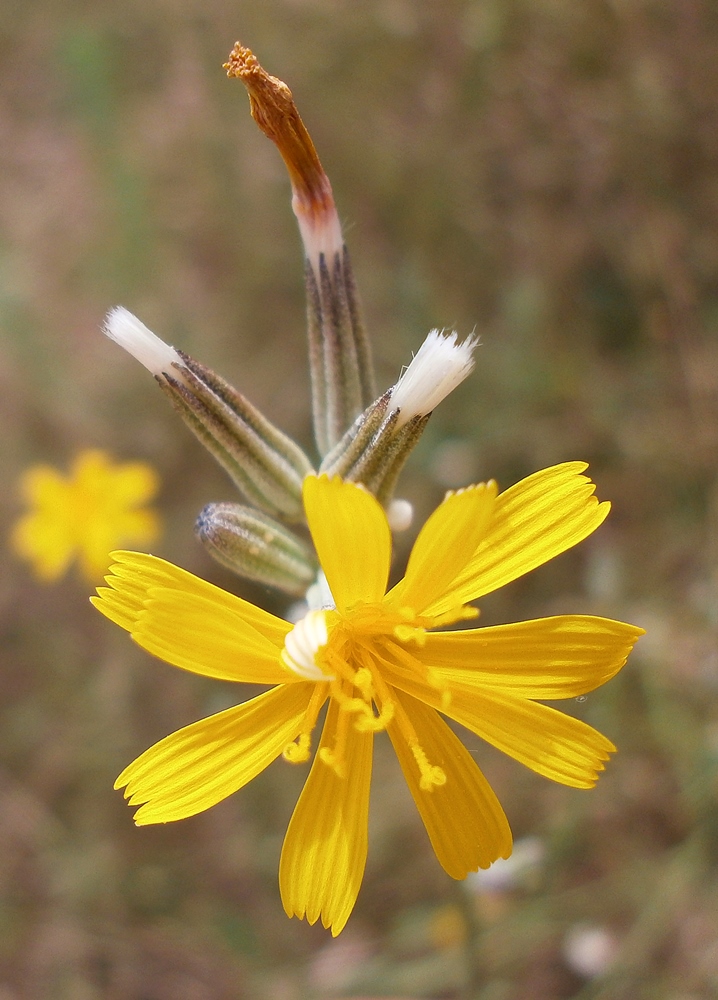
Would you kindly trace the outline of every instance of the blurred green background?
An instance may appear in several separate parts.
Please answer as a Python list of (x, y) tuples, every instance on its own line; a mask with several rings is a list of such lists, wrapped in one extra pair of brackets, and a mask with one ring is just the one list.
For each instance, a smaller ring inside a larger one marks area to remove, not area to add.
[(193, 518), (206, 501), (234, 498), (232, 486), (173, 413), (146, 371), (98, 333), (107, 308), (123, 303), (160, 335), (220, 372), (301, 442), (311, 448), (301, 255), (281, 157), (250, 119), (246, 94), (220, 67), (237, 37), (290, 86), (331, 180), (353, 257), (382, 386), (390, 385), (433, 325), (481, 333), (476, 372), (436, 413), (400, 484), (422, 520), (447, 487), (494, 476), (503, 487), (554, 461), (585, 459), (614, 512), (593, 539), (482, 603), (482, 622), (494, 623), (568, 611), (602, 614), (643, 625), (649, 632), (618, 679), (569, 709), (597, 726), (620, 747), (594, 792), (559, 788), (478, 743), (471, 746), (501, 798), (517, 838), (529, 837), (533, 861), (499, 885), (455, 884), (440, 870), (387, 746), (379, 739), (368, 870), (354, 915), (340, 939), (283, 915), (277, 888), (278, 849), (304, 774), (280, 761), (244, 791), (205, 814), (175, 825), (138, 830), (112, 781), (125, 764), (154, 740), (225, 705), (235, 692), (154, 661), (89, 607), (89, 586), (76, 575), (53, 587), (40, 586), (3, 545), (0, 578), (0, 1000), (299, 1000), (372, 995), (470, 1000), (696, 1000), (718, 996), (718, 336), (718, 8), (706, 0), (152, 0), (5, 0), (0, 11), (0, 513), (4, 538), (22, 508), (14, 485), (22, 469), (39, 460), (66, 468), (78, 449), (99, 445), (123, 460), (144, 459), (160, 470), (166, 533), (156, 552), (281, 613), (277, 596), (244, 585), (213, 564), (193, 539)]

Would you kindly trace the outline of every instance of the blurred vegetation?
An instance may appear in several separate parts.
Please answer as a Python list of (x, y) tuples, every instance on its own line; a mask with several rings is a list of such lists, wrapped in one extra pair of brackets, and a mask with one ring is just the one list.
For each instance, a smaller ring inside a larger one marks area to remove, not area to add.
[[(38, 460), (64, 467), (86, 445), (152, 463), (162, 475), (166, 535), (158, 553), (281, 613), (276, 596), (243, 585), (211, 563), (193, 539), (193, 518), (206, 501), (232, 498), (232, 487), (173, 414), (146, 372), (97, 332), (107, 308), (121, 302), (162, 336), (228, 377), (283, 427), (311, 448), (300, 247), (281, 158), (249, 118), (245, 92), (220, 69), (236, 37), (252, 47), (268, 70), (288, 81), (330, 176), (353, 255), (383, 385), (391, 384), (432, 325), (482, 334), (476, 373), (436, 414), (400, 485), (423, 519), (446, 487), (493, 476), (504, 486), (554, 461), (587, 459), (613, 515), (592, 540), (483, 602), (482, 621), (492, 623), (576, 610), (641, 623), (649, 632), (618, 679), (572, 708), (620, 746), (595, 791), (556, 787), (482, 745), (473, 747), (506, 808), (516, 836), (538, 836), (545, 852), (531, 879), (491, 891), (452, 882), (439, 868), (387, 747), (378, 747), (368, 871), (354, 916), (340, 939), (283, 916), (277, 888), (277, 854), (303, 775), (279, 762), (247, 789), (202, 816), (163, 828), (137, 829), (112, 780), (126, 763), (158, 737), (229, 703), (235, 692), (153, 661), (91, 609), (80, 578), (43, 588), (4, 549), (0, 588), (0, 1000), (296, 1000), (375, 995), (474, 1000), (697, 1000), (718, 994), (718, 336), (718, 9), (708, 0), (233, 0), (5, 0), (0, 10), (0, 462), (4, 538), (20, 509), (14, 486), (21, 469)], [(614, 961), (586, 969), (568, 947), (585, 929), (597, 930)]]

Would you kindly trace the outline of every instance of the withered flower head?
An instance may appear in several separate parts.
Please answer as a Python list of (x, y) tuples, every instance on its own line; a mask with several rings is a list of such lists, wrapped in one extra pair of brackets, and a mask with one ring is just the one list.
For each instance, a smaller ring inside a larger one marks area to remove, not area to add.
[(281, 80), (266, 72), (252, 51), (237, 41), (234, 46), (228, 60), (224, 65), (228, 76), (240, 79), (248, 91), (252, 116), (260, 128), (277, 146), (288, 169), (293, 191), (293, 207), (309, 258), (316, 259), (321, 251), (329, 255), (342, 250), (343, 240), (330, 182), (324, 171), (311, 138), (299, 114), (288, 86)]

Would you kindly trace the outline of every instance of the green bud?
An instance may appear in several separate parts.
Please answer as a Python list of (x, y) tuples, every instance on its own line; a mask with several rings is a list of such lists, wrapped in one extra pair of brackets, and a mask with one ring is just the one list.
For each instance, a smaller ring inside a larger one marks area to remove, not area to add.
[(231, 570), (250, 579), (279, 588), (294, 596), (303, 596), (317, 574), (317, 562), (309, 546), (287, 529), (268, 516), (250, 508), (228, 502), (208, 504), (200, 513), (195, 526), (196, 534), (205, 547), (216, 560)]
[(430, 414), (414, 415), (405, 423), (400, 423), (401, 411), (397, 408), (391, 408), (393, 388), (388, 390), (363, 412), (323, 461), (319, 471), (331, 475), (339, 475), (345, 480), (362, 483), (385, 505), (390, 501), (401, 469), (427, 424)]
[(156, 379), (193, 432), (224, 468), (247, 499), (265, 512), (289, 521), (303, 520), (301, 489), (304, 477), (313, 470), (310, 462), (300, 447), (268, 421), (246, 398), (212, 371), (179, 350), (180, 365), (173, 365), (173, 372), (163, 371)]

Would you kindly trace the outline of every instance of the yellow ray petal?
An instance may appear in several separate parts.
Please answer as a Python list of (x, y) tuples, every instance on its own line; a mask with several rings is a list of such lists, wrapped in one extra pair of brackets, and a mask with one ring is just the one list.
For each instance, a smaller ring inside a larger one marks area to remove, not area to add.
[(453, 632), (427, 633), (425, 645), (412, 651), (427, 666), (438, 668), (440, 676), (451, 687), (460, 684), (484, 690), (498, 689), (515, 696), (548, 700), (574, 697), (593, 690), (614, 676), (624, 664), (631, 649), (644, 630), (621, 622), (592, 616), (567, 615), (498, 626)]
[(593, 787), (609, 755), (617, 749), (606, 737), (585, 723), (551, 707), (494, 691), (486, 695), (478, 694), (473, 685), (451, 685), (452, 701), (444, 713), (496, 747), (537, 772), (558, 782), (580, 788)]
[(292, 626), (286, 622), (246, 601), (221, 589), (166, 561), (148, 554), (126, 551), (116, 551), (110, 554), (115, 561), (110, 568), (106, 581), (118, 597), (113, 599), (109, 588), (98, 588), (99, 597), (91, 599), (96, 608), (112, 620), (131, 631), (127, 621), (135, 622), (152, 587), (160, 587), (186, 594), (195, 594), (235, 613), (281, 650), (284, 640)]
[(394, 686), (450, 717), (502, 751), (539, 773), (560, 783), (583, 788), (593, 787), (609, 755), (617, 749), (608, 739), (585, 723), (548, 706), (494, 690), (479, 691), (474, 684), (449, 684), (450, 702), (442, 704), (441, 692), (407, 673), (390, 671), (386, 679)]
[(609, 502), (599, 503), (594, 495), (595, 485), (582, 473), (587, 467), (586, 463), (572, 462), (555, 466), (533, 474), (499, 495), (487, 531), (472, 558), (443, 596), (425, 610), (425, 614), (440, 615), (460, 604), (474, 600), (503, 586), (570, 548), (592, 533), (604, 520), (610, 509)]
[(480, 484), (449, 494), (423, 525), (411, 552), (405, 577), (387, 596), (394, 605), (409, 606), (418, 614), (441, 597), (471, 559), (485, 533), (494, 506), (497, 490), (494, 481)]
[(109, 587), (97, 587), (97, 595), (89, 598), (91, 604), (107, 618), (130, 633), (137, 619), (138, 611), (137, 601), (134, 595), (129, 595), (123, 592), (119, 592)]
[(156, 513), (150, 509), (132, 510), (122, 510), (107, 511), (107, 517), (98, 517), (88, 522), (83, 530), (77, 533), (77, 543), (81, 568), (86, 579), (96, 582), (107, 572), (111, 557), (110, 552), (118, 544), (148, 545), (156, 541), (160, 533), (160, 520)]
[[(352, 910), (361, 884), (366, 860), (369, 793), (372, 765), (372, 733), (358, 732), (349, 719), (343, 753), (345, 772), (343, 778), (317, 754), (289, 825), (281, 854), (279, 878), (283, 906), (289, 916), (305, 917), (312, 925), (320, 916), (324, 925), (335, 937), (342, 930)], [(332, 752), (339, 725), (346, 724), (347, 716), (342, 720), (336, 702), (332, 701), (329, 707), (320, 746)]]
[(339, 478), (307, 476), (304, 481), (303, 496), (308, 523), (319, 559), (338, 609), (342, 612), (359, 601), (376, 602), (384, 596), (389, 570), (391, 554), (391, 535), (387, 520), (381, 505), (369, 492), (356, 484), (344, 482)]
[(144, 504), (155, 496), (159, 488), (159, 477), (152, 467), (142, 462), (134, 462), (115, 464), (110, 455), (102, 450), (90, 449), (80, 453), (73, 462), (70, 481), (78, 496), (92, 497), (95, 503), (103, 505), (108, 510), (119, 511)]
[(130, 634), (139, 645), (154, 655), (177, 667), (209, 677), (244, 683), (273, 684), (299, 681), (298, 677), (282, 665), (280, 657), (281, 650), (245, 620), (241, 612), (213, 599), (162, 588), (152, 588)]
[[(70, 479), (76, 488), (97, 491), (105, 491), (114, 479), (115, 467), (108, 454), (100, 449), (86, 449), (79, 453), (73, 461), (70, 474)], [(111, 489), (107, 491), (112, 495), (114, 491)]]
[(272, 762), (299, 734), (314, 685), (297, 684), (276, 688), (249, 701), (186, 727), (170, 735), (147, 750), (124, 770), (115, 783), (116, 788), (126, 787), (124, 793), (130, 804), (144, 803), (134, 816), (138, 825), (175, 821), (199, 813), (232, 794), (250, 781)]
[(419, 743), (430, 764), (441, 767), (446, 776), (446, 783), (427, 791), (420, 788), (420, 773), (415, 759), (397, 724), (393, 721), (387, 728), (408, 785), (421, 816), (439, 862), (451, 877), (462, 880), (468, 872), (488, 867), (498, 858), (508, 858), (511, 852), (513, 838), (504, 812), (490, 785), (465, 747), (434, 709), (405, 694), (394, 691), (414, 727)]
[(75, 549), (75, 538), (68, 512), (68, 498), (71, 488), (67, 481), (57, 470), (45, 465), (38, 465), (25, 471), (20, 478), (20, 492), (32, 509), (15, 524), (10, 539), (11, 548), (21, 558), (31, 563), (38, 578), (44, 582), (51, 582), (60, 578), (66, 571), (73, 557)]

